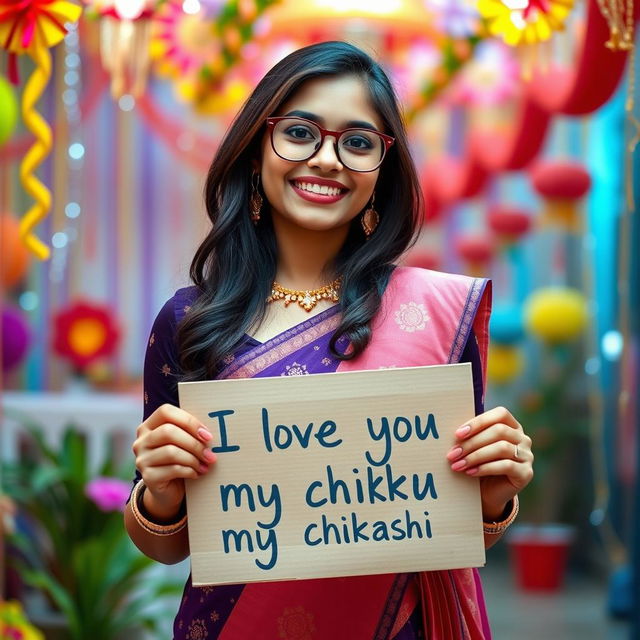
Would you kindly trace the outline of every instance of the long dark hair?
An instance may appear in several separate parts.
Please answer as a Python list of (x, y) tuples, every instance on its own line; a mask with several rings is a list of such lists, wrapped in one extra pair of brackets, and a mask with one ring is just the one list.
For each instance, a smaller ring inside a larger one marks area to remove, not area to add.
[[(367, 242), (356, 218), (352, 223), (346, 241), (335, 261), (335, 271), (343, 276), (341, 296), (341, 321), (330, 343), (331, 351), (340, 359), (352, 359), (365, 349), (371, 337), (370, 324), (378, 309), (396, 260), (415, 240), (422, 211), (422, 198), (404, 127), (392, 85), (379, 64), (355, 46), (342, 42), (324, 42), (297, 50), (275, 65), (259, 83), (232, 124), (216, 153), (209, 170), (205, 188), (206, 205), (212, 228), (197, 250), (189, 273), (199, 292), (199, 297), (178, 327), (177, 340), (184, 380), (197, 380), (215, 377), (224, 358), (242, 342), (247, 331), (264, 317), (266, 303), (276, 271), (277, 257), (275, 233), (269, 217), (265, 215), (256, 228), (251, 222), (249, 210), (253, 161), (259, 156), (266, 118), (275, 114), (305, 81), (324, 76), (356, 75), (365, 81), (373, 105), (383, 121), (385, 132), (396, 138), (384, 161), (375, 187), (375, 206), (381, 219), (375, 232)], [(341, 336), (348, 337), (351, 346), (346, 353), (337, 349), (336, 342)]]

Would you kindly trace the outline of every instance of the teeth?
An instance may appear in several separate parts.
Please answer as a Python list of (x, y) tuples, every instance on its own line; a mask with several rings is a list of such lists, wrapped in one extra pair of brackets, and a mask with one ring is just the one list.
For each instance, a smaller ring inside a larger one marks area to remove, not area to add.
[(333, 196), (339, 195), (342, 191), (342, 189), (334, 187), (330, 187), (326, 185), (320, 185), (313, 183), (308, 183), (296, 182), (295, 186), (303, 190), (318, 194), (324, 195)]

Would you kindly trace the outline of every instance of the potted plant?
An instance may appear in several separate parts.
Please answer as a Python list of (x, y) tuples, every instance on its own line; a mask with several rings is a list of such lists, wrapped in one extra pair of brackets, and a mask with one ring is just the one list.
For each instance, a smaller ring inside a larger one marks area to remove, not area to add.
[(97, 475), (93, 476), (89, 469), (86, 443), (78, 432), (70, 428), (65, 432), (60, 448), (56, 449), (47, 444), (41, 432), (31, 429), (30, 447), (19, 464), (4, 465), (4, 491), (14, 499), (19, 509), (18, 530), (9, 540), (19, 551), (17, 562), (20, 574), (27, 585), (45, 594), (50, 603), (62, 614), (66, 627), (64, 638), (71, 640), (112, 640), (139, 636), (142, 630), (159, 633), (164, 625), (166, 635), (167, 620), (149, 607), (164, 596), (179, 593), (179, 586), (156, 578), (148, 580), (148, 571), (153, 561), (141, 554), (130, 541), (123, 526), (122, 513), (131, 483), (119, 474), (110, 451)]
[(525, 590), (557, 590), (562, 586), (571, 545), (576, 535), (576, 525), (581, 517), (581, 500), (585, 479), (579, 474), (585, 467), (581, 464), (587, 449), (587, 405), (578, 384), (582, 350), (568, 345), (548, 347), (544, 357), (547, 367), (537, 388), (522, 395), (517, 414), (533, 440), (535, 477), (521, 496), (520, 524), (514, 527), (507, 537), (518, 585)]

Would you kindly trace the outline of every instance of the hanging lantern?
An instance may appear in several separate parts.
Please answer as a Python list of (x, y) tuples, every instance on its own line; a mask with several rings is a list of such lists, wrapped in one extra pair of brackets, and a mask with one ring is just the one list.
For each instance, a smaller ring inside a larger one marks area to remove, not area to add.
[(579, 202), (589, 191), (591, 184), (591, 177), (583, 166), (575, 162), (553, 161), (540, 161), (533, 166), (530, 171), (530, 179), (534, 190), (544, 198), (545, 206), (543, 217), (547, 222), (561, 226), (570, 231), (576, 232), (580, 230), (581, 224), (579, 213)]
[(487, 369), (487, 376), (489, 381), (495, 384), (502, 385), (513, 381), (521, 372), (523, 368), (523, 359), (521, 350), (517, 347), (513, 345), (491, 344), (488, 354)]
[(413, 248), (407, 255), (404, 261), (405, 266), (416, 267), (431, 270), (439, 270), (441, 266), (441, 258), (435, 251), (424, 248)]
[(492, 312), (490, 322), (490, 332), (491, 342), (499, 344), (504, 346), (516, 344), (522, 340), (524, 336), (524, 328), (522, 312), (519, 307), (511, 305), (496, 305)]
[(464, 262), (466, 266), (466, 272), (472, 276), (478, 277), (486, 273), (489, 265), (495, 254), (496, 247), (494, 238), (488, 234), (484, 233), (475, 233), (462, 235), (456, 238), (454, 242), (454, 246), (457, 253)]
[(515, 206), (501, 205), (492, 206), (487, 215), (487, 225), (493, 231), (501, 245), (506, 246), (510, 246), (515, 244), (520, 241), (522, 237), (528, 233), (531, 227), (531, 217), (528, 211)]
[(84, 0), (94, 14), (99, 15), (100, 25), (100, 54), (103, 67), (111, 76), (111, 93), (114, 100), (128, 94), (138, 97), (144, 93), (150, 64), (149, 48), (151, 29), (151, 19), (160, 0)]
[(550, 287), (534, 291), (529, 297), (525, 305), (525, 325), (528, 331), (537, 337), (550, 344), (562, 344), (575, 339), (581, 334), (587, 324), (588, 316), (588, 310), (586, 298), (579, 290), (566, 287)]

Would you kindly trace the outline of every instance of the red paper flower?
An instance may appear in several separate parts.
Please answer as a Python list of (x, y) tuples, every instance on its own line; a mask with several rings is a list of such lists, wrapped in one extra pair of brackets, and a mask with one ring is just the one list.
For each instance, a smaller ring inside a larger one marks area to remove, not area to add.
[(84, 369), (99, 358), (111, 356), (117, 347), (120, 332), (109, 309), (84, 302), (78, 302), (70, 307), (59, 312), (54, 319), (54, 349), (57, 354), (69, 360), (79, 369)]

